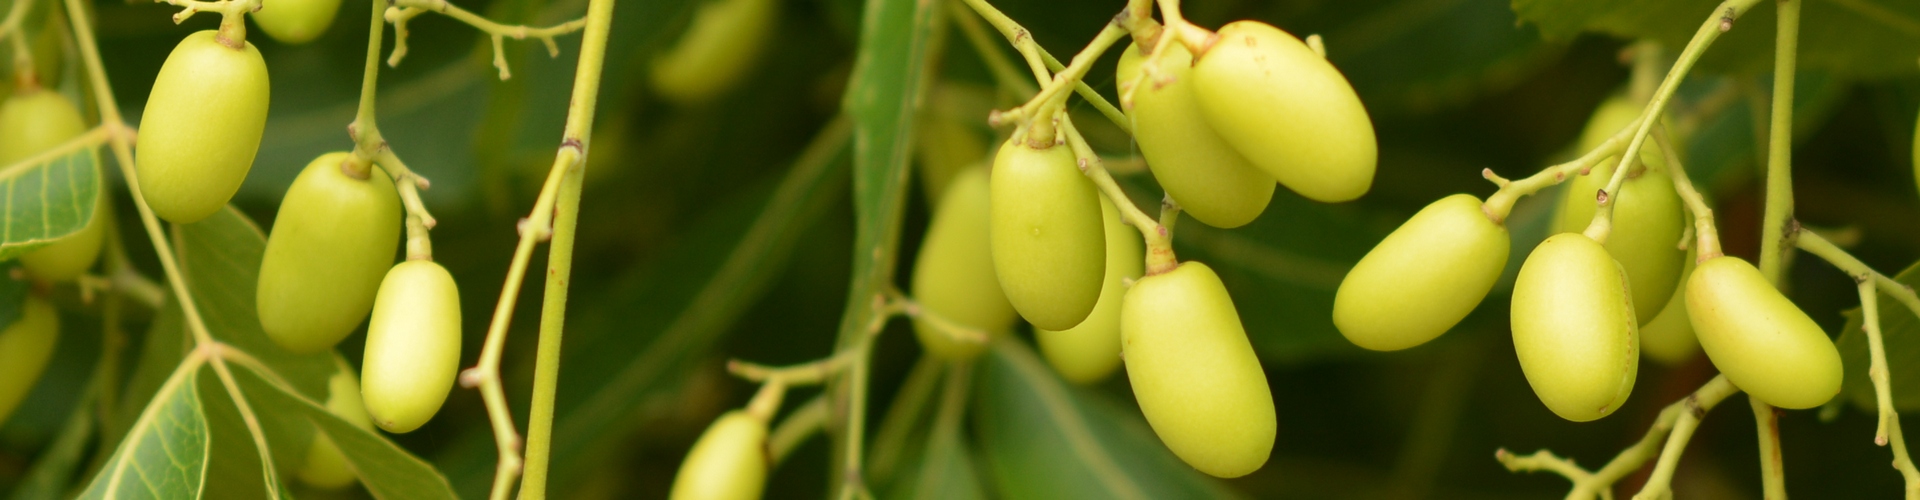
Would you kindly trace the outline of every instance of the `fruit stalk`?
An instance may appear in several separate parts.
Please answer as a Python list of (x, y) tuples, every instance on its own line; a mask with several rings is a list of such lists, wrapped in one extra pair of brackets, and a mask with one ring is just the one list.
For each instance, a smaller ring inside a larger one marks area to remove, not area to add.
[[(1757, 265), (1761, 274), (1778, 289), (1786, 263), (1782, 250), (1791, 243), (1785, 226), (1791, 223), (1793, 208), (1791, 168), (1792, 108), (1800, 8), (1801, 2), (1794, 0), (1779, 0), (1777, 5), (1775, 69), (1773, 84), (1768, 146), (1768, 160), (1764, 214), (1762, 220), (1761, 255)], [(1764, 497), (1769, 500), (1788, 498), (1786, 494), (1777, 415), (1773, 409), (1758, 399), (1751, 399), (1758, 430)], [(1731, 25), (1730, 19), (1723, 26)]]
[(5, 35), (9, 44), (13, 47), (12, 54), (13, 70), (16, 77), (15, 85), (22, 88), (32, 85), (38, 85), (35, 75), (32, 51), (28, 41), (20, 25), (34, 2), (23, 0), (16, 0), (10, 7), (4, 20), (0, 22), (0, 35)]
[[(397, 65), (406, 53), (405, 23), (413, 17), (428, 11), (436, 12), (467, 24), (489, 35), (493, 48), (493, 63), (503, 81), (511, 77), (503, 52), (503, 38), (519, 40), (534, 38), (541, 40), (551, 57), (557, 57), (559, 53), (556, 37), (579, 31), (590, 23), (591, 11), (588, 16), (545, 27), (534, 27), (522, 25), (507, 25), (496, 22), (452, 4), (445, 0), (397, 0), (387, 4), (388, 17), (396, 26), (396, 46), (388, 64)], [(379, 45), (371, 45), (370, 50), (377, 51)], [(377, 9), (382, 7), (376, 2)]]
[[(1028, 31), (985, 0), (961, 0), (982, 18), (995, 27), (1026, 60), (1035, 73), (1036, 81), (1044, 85), (1051, 81), (1045, 70), (1059, 71), (1065, 67), (1060, 61), (1035, 42)], [(1085, 83), (1075, 80), (1075, 91), (1118, 127), (1131, 133), (1131, 128), (1128, 120), (1123, 113)], [(969, 41), (982, 56), (990, 60), (1005, 57), (996, 48), (986, 45), (978, 36), (969, 36)], [(958, 21), (963, 30), (973, 29), (977, 31), (977, 24), (970, 28), (971, 20)], [(955, 15), (955, 19), (963, 19), (967, 16)]]
[[(1515, 455), (1503, 449), (1496, 451), (1496, 459), (1513, 472), (1550, 471), (1568, 478), (1575, 486), (1566, 499), (1594, 499), (1611, 490), (1614, 484), (1656, 457), (1662, 458), (1654, 473), (1656, 478), (1660, 477), (1662, 467), (1666, 470), (1665, 480), (1670, 480), (1673, 466), (1677, 464), (1678, 455), (1705, 414), (1720, 402), (1739, 391), (1723, 376), (1717, 376), (1695, 392), (1663, 409), (1645, 435), (1632, 446), (1623, 451), (1597, 471), (1589, 472), (1547, 450), (1541, 450), (1525, 456)], [(1657, 487), (1651, 478), (1639, 496), (1666, 489), (1664, 481)], [(1673, 451), (1674, 460), (1669, 464), (1661, 450), (1663, 444)]]
[(1694, 233), (1697, 243), (1696, 251), (1697, 261), (1703, 261), (1723, 255), (1719, 241), (1712, 210), (1705, 202), (1703, 197), (1694, 187), (1666, 133), (1667, 129), (1663, 127), (1656, 139), (1668, 166), (1669, 174), (1677, 193), (1686, 205), (1694, 220)]
[(1876, 444), (1884, 446), (1891, 442), (1894, 459), (1893, 465), (1905, 478), (1910, 499), (1920, 492), (1920, 469), (1916, 469), (1906, 449), (1898, 418), (1892, 403), (1889, 381), (1890, 374), (1886, 359), (1882, 333), (1879, 328), (1878, 297), (1883, 293), (1903, 304), (1914, 314), (1920, 315), (1920, 296), (1916, 296), (1912, 289), (1872, 269), (1828, 240), (1814, 232), (1796, 228), (1794, 234), (1789, 235), (1800, 249), (1827, 261), (1857, 281), (1862, 305), (1864, 330), (1869, 340), (1870, 363), (1869, 376), (1874, 386), (1879, 419), (1875, 439)]
[[(1105, 168), (1103, 162), (1073, 125), (1069, 117), (1062, 115), (1060, 123), (1081, 169), (1120, 211), (1123, 220), (1140, 231), (1145, 241), (1145, 272), (1148, 277), (1173, 270), (1178, 264), (1172, 248), (1170, 226), (1165, 226), (1135, 205)], [(1177, 205), (1163, 205), (1172, 208), (1170, 212), (1177, 211)]]
[(1080, 83), (1095, 61), (1118, 41), (1122, 40), (1127, 33), (1117, 22), (1109, 22), (1083, 50), (1075, 55), (1069, 64), (1054, 74), (1030, 100), (1015, 109), (997, 113), (991, 120), (1004, 122), (1009, 119), (1033, 121), (1034, 130), (1043, 135), (1037, 136), (1030, 132), (1030, 143), (1036, 137), (1051, 137), (1051, 126), (1043, 126), (1045, 121), (1063, 108), (1069, 94), (1064, 91)]

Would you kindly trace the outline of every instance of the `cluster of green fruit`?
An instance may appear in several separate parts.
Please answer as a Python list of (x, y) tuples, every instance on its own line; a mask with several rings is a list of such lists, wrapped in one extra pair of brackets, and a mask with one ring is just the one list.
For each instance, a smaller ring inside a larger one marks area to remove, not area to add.
[[(1170, 249), (1161, 249), (1165, 269), (1148, 269), (1139, 234), (1125, 224), (1116, 205), (1087, 178), (1062, 137), (1033, 137), (1023, 127), (1000, 146), (990, 163), (961, 168), (948, 179), (928, 179), (935, 209), (911, 276), (911, 293), (925, 313), (915, 320), (915, 334), (928, 355), (953, 362), (977, 357), (986, 346), (957, 338), (954, 327), (1005, 337), (1019, 317), (1032, 325), (1042, 354), (1063, 378), (1082, 385), (1102, 381), (1124, 365), (1138, 402), (1154, 431), (1176, 455), (1205, 474), (1238, 478), (1265, 464), (1276, 436), (1275, 410), (1267, 380), (1225, 286), (1213, 270), (1200, 262), (1173, 263)], [(1277, 182), (1318, 201), (1354, 200), (1369, 188), (1377, 154), (1371, 122), (1343, 75), (1302, 41), (1270, 25), (1245, 20), (1226, 25), (1198, 58), (1178, 43), (1162, 61), (1161, 79), (1138, 92), (1129, 111), (1137, 139), (1157, 180), (1197, 220), (1224, 228), (1245, 225), (1265, 210)], [(758, 498), (766, 472), (766, 420), (736, 410), (712, 424), (687, 456), (675, 484), (673, 498)], [(1142, 71), (1141, 47), (1129, 47), (1117, 70), (1123, 83)], [(966, 134), (935, 127), (932, 136)]]
[[(1566, 186), (1551, 236), (1532, 250), (1513, 283), (1510, 321), (1516, 353), (1525, 376), (1543, 403), (1556, 414), (1571, 421), (1594, 421), (1618, 409), (1633, 389), (1641, 353), (1669, 365), (1686, 360), (1700, 347), (1731, 382), (1757, 399), (1782, 408), (1802, 409), (1820, 405), (1839, 392), (1841, 361), (1831, 339), (1803, 312), (1776, 290), (1752, 265), (1736, 257), (1683, 251), (1686, 217), (1663, 156), (1644, 149), (1613, 201), (1613, 229), (1601, 243), (1581, 232), (1595, 215), (1598, 193), (1613, 175), (1618, 158), (1607, 158)], [(1382, 241), (1351, 270), (1337, 291), (1333, 319), (1340, 331), (1357, 346), (1382, 351), (1405, 349), (1430, 341), (1458, 324), (1492, 289), (1506, 265), (1511, 242), (1506, 228), (1471, 195), (1455, 194), (1428, 205)], [(1605, 102), (1588, 124), (1579, 145), (1582, 151), (1593, 149), (1639, 118), (1642, 106), (1622, 97)]]

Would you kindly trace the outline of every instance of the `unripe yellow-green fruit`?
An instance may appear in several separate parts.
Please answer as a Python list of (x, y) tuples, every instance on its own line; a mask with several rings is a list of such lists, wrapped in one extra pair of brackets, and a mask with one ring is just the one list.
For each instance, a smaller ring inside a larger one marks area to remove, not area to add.
[[(36, 88), (8, 97), (0, 107), (0, 166), (11, 165), (48, 151), (86, 132), (86, 125), (78, 109), (67, 99), (56, 92)], [(78, 232), (69, 234), (20, 257), (22, 265), (36, 278), (47, 281), (60, 282), (72, 280), (91, 268), (99, 255), (106, 224), (102, 221), (106, 216), (106, 192), (102, 189), (97, 192), (88, 223)]]
[(1646, 357), (1664, 365), (1676, 366), (1686, 362), (1701, 350), (1687, 313), (1685, 289), (1688, 277), (1695, 268), (1695, 253), (1691, 246), (1686, 255), (1680, 281), (1676, 286), (1677, 292), (1672, 294), (1668, 301), (1655, 317), (1640, 328), (1642, 352)]
[(382, 169), (369, 165), (366, 179), (354, 178), (342, 169), (351, 154), (337, 151), (319, 156), (303, 169), (286, 193), (269, 236), (259, 272), (256, 303), (263, 330), (278, 346), (299, 354), (326, 351), (355, 330), (374, 306), (375, 296), (397, 253), (403, 211), (392, 180)]
[(673, 500), (757, 500), (761, 497), (769, 467), (769, 457), (767, 447), (767, 423), (745, 411), (735, 410), (722, 415), (703, 433), (685, 459), (676, 475), (669, 498)]
[(1128, 377), (1141, 410), (1158, 437), (1183, 461), (1209, 475), (1227, 478), (1242, 476), (1260, 468), (1268, 459), (1276, 434), (1275, 408), (1267, 380), (1226, 289), (1212, 269), (1198, 262), (1186, 262), (1171, 271), (1139, 279), (1126, 294), (1121, 314), (1122, 346)]
[(1752, 265), (1736, 257), (1719, 256), (1698, 264), (1688, 279), (1686, 294), (1688, 314), (1699, 342), (1711, 361), (1734, 385), (1763, 402), (1785, 409), (1806, 409), (1824, 404), (1839, 392), (1842, 380), (1842, 361), (1834, 344), (1815, 322), (1776, 289)]
[(695, 12), (690, 25), (675, 45), (652, 60), (651, 77), (654, 90), (669, 101), (684, 105), (706, 102), (732, 88), (751, 70), (775, 28), (775, 22), (778, 18), (778, 2), (774, 0), (717, 0), (701, 4)]
[(1554, 413), (1570, 421), (1585, 422), (1608, 416), (1629, 397), (1637, 376), (1639, 353), (1638, 326), (1624, 271), (1602, 246), (1580, 233), (1561, 233), (1548, 238), (1535, 248), (1523, 264), (1514, 285), (1510, 322), (1517, 356), (1527, 380), (1541, 401)]
[[(337, 445), (323, 432), (316, 432), (303, 466), (296, 474), (304, 482), (320, 489), (339, 489), (353, 484), (357, 478), (355, 471)], [(371, 431), (373, 427), (362, 401), (359, 382), (350, 370), (343, 370), (334, 374), (329, 381), (329, 393), (325, 404), (329, 412), (358, 427)]]
[(1419, 346), (1445, 333), (1477, 307), (1493, 287), (1505, 267), (1510, 247), (1510, 235), (1504, 226), (1493, 222), (1482, 209), (1481, 200), (1469, 194), (1456, 194), (1441, 199), (1425, 207), (1378, 244), (1349, 271), (1335, 294), (1333, 316), (1334, 324), (1345, 337), (1358, 346), (1383, 352)]
[(49, 302), (39, 297), (29, 296), (21, 307), (19, 316), (0, 333), (0, 423), (4, 423), (27, 395), (38, 380), (51, 358), (58, 340), (59, 324), (57, 313)]
[(1160, 78), (1137, 80), (1142, 59), (1138, 44), (1129, 44), (1118, 63), (1117, 80), (1123, 86), (1138, 82), (1139, 87), (1132, 91), (1132, 104), (1126, 110), (1134, 135), (1154, 177), (1183, 210), (1197, 220), (1216, 227), (1229, 228), (1242, 226), (1258, 217), (1270, 202), (1275, 186), (1273, 178), (1250, 162), (1223, 139), (1201, 113), (1189, 77), (1192, 57), (1183, 45), (1171, 44), (1160, 62)]
[(1056, 330), (1072, 328), (1087, 317), (1098, 300), (1105, 270), (1105, 237), (1097, 189), (1082, 175), (1069, 148), (1060, 144), (1036, 151), (1018, 137), (1003, 144), (996, 156), (990, 180), (990, 242), (996, 275), (1008, 300), (1018, 313), (1037, 328)]
[[(65, 15), (57, 13), (47, 13), (39, 23), (24, 20), (14, 28), (25, 31), (33, 62), (33, 68), (36, 85), (41, 88), (56, 88), (62, 77), (62, 71), (66, 57), (64, 49), (64, 42), (67, 32)], [(0, 96), (5, 96), (9, 90), (18, 91), (11, 82), (21, 81), (9, 55), (0, 65), (0, 77), (4, 77), (0, 84)], [(32, 29), (37, 23), (38, 29)]]
[(920, 179), (923, 190), (931, 204), (937, 206), (960, 173), (982, 163), (987, 157), (989, 144), (981, 133), (964, 122), (924, 113), (919, 121), (918, 136), (915, 142), (915, 157), (920, 171), (916, 174)]
[[(1626, 271), (1631, 285), (1638, 319), (1643, 325), (1652, 320), (1675, 293), (1685, 259), (1677, 244), (1685, 229), (1684, 208), (1654, 144), (1650, 141), (1644, 145), (1640, 155), (1646, 167), (1630, 171), (1615, 200), (1612, 229), (1604, 246)], [(1590, 223), (1597, 208), (1597, 193), (1610, 181), (1619, 161), (1617, 155), (1602, 160), (1593, 167), (1588, 175), (1577, 176), (1567, 182), (1552, 230), (1556, 233), (1583, 231)], [(1641, 108), (1627, 99), (1615, 97), (1602, 104), (1583, 131), (1579, 145), (1581, 151), (1591, 150), (1638, 117)]]
[(458, 290), (452, 277), (443, 267), (429, 260), (409, 260), (393, 267), (381, 284), (368, 329), (362, 372), (364, 404), (374, 423), (387, 431), (397, 433), (410, 432), (427, 422), (438, 410), (451, 390), (457, 374), (461, 345), (461, 320)]
[(1236, 21), (1220, 28), (1215, 42), (1199, 56), (1191, 71), (1194, 95), (1212, 128), (1241, 154), (1286, 186), (1308, 198), (1324, 202), (1338, 202), (1356, 199), (1369, 189), (1377, 162), (1377, 144), (1369, 116), (1350, 84), (1339, 71), (1300, 40), (1272, 26), (1254, 21)]
[(155, 79), (139, 125), (135, 163), (141, 192), (156, 215), (178, 225), (199, 221), (221, 209), (235, 194), (248, 173), (260, 143), (268, 112), (269, 88), (267, 69), (259, 52), (250, 42), (237, 49), (221, 42), (215, 30), (205, 30), (187, 36), (172, 50)]
[(261, 9), (251, 14), (256, 24), (264, 32), (275, 40), (285, 44), (296, 45), (312, 41), (325, 32), (335, 17), (341, 0), (271, 0), (261, 3)]
[(1103, 195), (1101, 201), (1106, 237), (1106, 271), (1099, 298), (1091, 314), (1076, 327), (1061, 331), (1037, 329), (1036, 339), (1045, 357), (1062, 377), (1074, 383), (1089, 384), (1103, 380), (1120, 366), (1120, 332), (1121, 310), (1127, 288), (1126, 281), (1141, 277), (1144, 265), (1143, 244), (1139, 232), (1122, 221), (1115, 206)]
[[(1005, 296), (996, 275), (988, 241), (990, 192), (987, 168), (981, 165), (962, 171), (953, 179), (948, 192), (936, 208), (925, 239), (917, 257), (911, 286), (913, 295), (923, 308), (951, 322), (996, 334), (1003, 333), (1015, 319), (1015, 312)], [(944, 359), (964, 359), (979, 354), (986, 345), (959, 342), (923, 320), (915, 320), (915, 332), (926, 352)]]

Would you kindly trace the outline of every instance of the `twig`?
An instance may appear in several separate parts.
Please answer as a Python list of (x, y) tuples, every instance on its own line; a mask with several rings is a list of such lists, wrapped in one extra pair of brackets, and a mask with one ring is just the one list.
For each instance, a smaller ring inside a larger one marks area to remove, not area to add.
[(560, 50), (554, 38), (581, 30), (589, 24), (588, 16), (545, 27), (534, 27), (522, 25), (507, 25), (498, 23), (454, 5), (446, 0), (393, 0), (386, 9), (383, 18), (394, 24), (396, 33), (394, 49), (387, 62), (389, 66), (397, 66), (407, 53), (407, 35), (406, 24), (413, 18), (428, 11), (437, 12), (467, 24), (487, 34), (493, 46), (493, 64), (498, 70), (500, 80), (508, 80), (511, 75), (503, 52), (503, 38), (511, 38), (518, 40), (533, 38), (540, 40), (546, 48), (550, 57), (558, 57)]

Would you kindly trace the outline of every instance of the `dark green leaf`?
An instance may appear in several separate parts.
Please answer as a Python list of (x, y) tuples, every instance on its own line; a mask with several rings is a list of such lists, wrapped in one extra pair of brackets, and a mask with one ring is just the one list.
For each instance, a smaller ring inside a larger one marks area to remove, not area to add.
[[(1920, 411), (1920, 322), (1915, 312), (1882, 292), (1877, 301), (1881, 330), (1893, 403), (1896, 410), (1904, 412)], [(1870, 363), (1868, 340), (1863, 329), (1864, 317), (1862, 310), (1857, 308), (1843, 313), (1848, 322), (1836, 343), (1841, 353), (1844, 370), (1843, 394), (1858, 407), (1870, 411), (1877, 407), (1874, 389), (1868, 374)], [(1916, 263), (1895, 276), (1895, 280), (1911, 287), (1920, 285), (1920, 263)]]
[(1136, 411), (1123, 410), (1094, 394), (1068, 387), (1025, 345), (1016, 341), (998, 341), (980, 365), (978, 401), (973, 415), (981, 449), (1001, 497), (1012, 499), (1095, 498), (1126, 499), (1167, 498), (1230, 498), (1236, 496), (1213, 479), (1205, 477), (1173, 456), (1150, 430)]
[(92, 218), (101, 184), (96, 147), (88, 147), (42, 164), (0, 172), (0, 203), (6, 208), (4, 220), (0, 220), (0, 260), (11, 259), (83, 229)]
[(202, 491), (202, 481), (206, 472), (209, 441), (208, 427), (202, 412), (197, 382), (200, 364), (180, 365), (160, 388), (114, 453), (80, 498), (87, 499), (155, 498), (160, 499), (197, 498)]
[(932, 420), (931, 429), (926, 436), (923, 451), (906, 470), (907, 474), (894, 484), (890, 498), (928, 500), (980, 500), (986, 498), (980, 481), (974, 467), (972, 452), (962, 432), (969, 397), (972, 372), (969, 366), (953, 366), (946, 372), (939, 407)]
[(325, 398), (329, 376), (337, 371), (331, 353), (297, 355), (280, 348), (264, 335), (258, 318), (255, 298), (259, 267), (265, 247), (265, 236), (257, 225), (230, 206), (199, 222), (176, 226), (177, 257), (205, 324), (214, 338), (250, 354), (264, 362), (309, 398)]
[(269, 435), (276, 438), (288, 432), (274, 427), (306, 430), (306, 442), (276, 443), (275, 455), (283, 456), (279, 447), (299, 450), (296, 461), (282, 463), (294, 467), (301, 466), (306, 455), (305, 443), (310, 443), (316, 427), (338, 446), (360, 478), (364, 486), (378, 498), (405, 499), (458, 498), (446, 478), (429, 464), (373, 431), (358, 427), (333, 414), (320, 404), (286, 387), (268, 382), (250, 369), (236, 370), (235, 377), (257, 410), (262, 412)]
[(1463, 0), (1399, 0), (1382, 3), (1359, 17), (1324, 32), (1329, 59), (1346, 74), (1372, 112), (1395, 109), (1419, 112), (1462, 102), (1480, 92), (1510, 86), (1546, 64), (1562, 51), (1558, 43), (1544, 43), (1531, 25), (1517, 27), (1514, 13), (1498, 2)]
[(96, 428), (96, 401), (99, 393), (97, 375), (89, 379), (86, 394), (80, 398), (51, 445), (33, 464), (18, 487), (11, 494), (11, 500), (54, 500), (64, 498), (70, 483), (78, 468), (82, 465), (87, 443)]
[[(1920, 58), (1920, 3), (1906, 0), (1807, 0), (1802, 7), (1797, 63), (1803, 68), (1829, 70), (1847, 76), (1875, 77), (1911, 73), (1920, 68), (1914, 62)], [(1685, 45), (1704, 21), (1719, 14), (1714, 12), (1719, 0), (1512, 0), (1512, 8), (1523, 20), (1537, 25), (1544, 36), (1561, 40), (1582, 32), (1600, 32), (1622, 37), (1655, 39), (1676, 52)], [(1775, 14), (1770, 2), (1763, 2), (1737, 21), (1733, 30), (1722, 36), (1702, 59), (1701, 68), (1741, 73), (1757, 73), (1772, 67)]]

